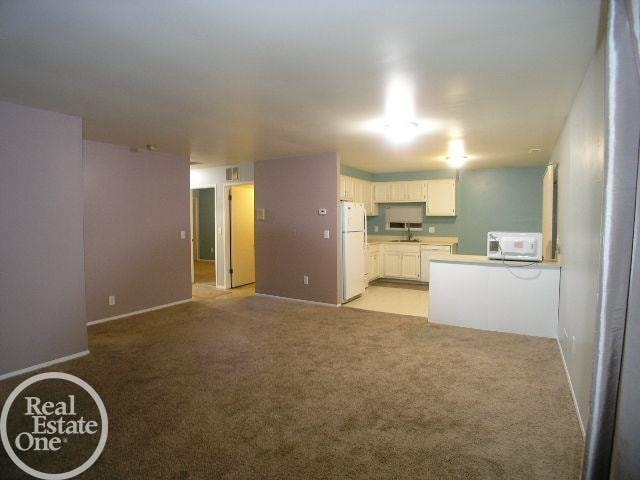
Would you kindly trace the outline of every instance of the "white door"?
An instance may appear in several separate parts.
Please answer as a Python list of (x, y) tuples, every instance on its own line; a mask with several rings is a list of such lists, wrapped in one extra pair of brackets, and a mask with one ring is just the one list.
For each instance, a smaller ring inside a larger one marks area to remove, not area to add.
[(383, 269), (385, 277), (402, 277), (402, 253), (383, 253)]
[(363, 231), (343, 232), (343, 300), (346, 301), (362, 293), (365, 287), (366, 271), (366, 244)]
[(407, 198), (407, 186), (406, 182), (392, 182), (390, 185), (390, 201), (405, 201)]
[(542, 215), (543, 259), (551, 259), (553, 256), (553, 215), (554, 193), (554, 167), (550, 164), (546, 170), (543, 179), (543, 194)]
[(254, 185), (239, 185), (230, 188), (230, 202), (231, 260), (231, 287), (237, 287), (255, 282), (255, 261), (254, 238)]
[(406, 185), (407, 196), (407, 200), (412, 201), (421, 202), (426, 200), (426, 192), (423, 192), (423, 188), (424, 182), (408, 182)]
[(456, 191), (455, 184), (455, 180), (448, 180), (429, 180), (427, 183), (428, 192), (427, 193), (427, 214), (431, 216), (455, 216), (455, 197)]
[(412, 254), (406, 253), (402, 255), (402, 260), (401, 264), (402, 274), (401, 276), (406, 279), (417, 280), (420, 278), (420, 254)]

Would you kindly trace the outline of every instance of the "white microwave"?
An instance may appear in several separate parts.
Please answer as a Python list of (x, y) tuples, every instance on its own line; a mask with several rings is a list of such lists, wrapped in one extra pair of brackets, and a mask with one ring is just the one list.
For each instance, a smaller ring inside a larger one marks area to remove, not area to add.
[(542, 261), (542, 233), (502, 232), (488, 232), (487, 241), (487, 255), (489, 259), (511, 260), (532, 261)]

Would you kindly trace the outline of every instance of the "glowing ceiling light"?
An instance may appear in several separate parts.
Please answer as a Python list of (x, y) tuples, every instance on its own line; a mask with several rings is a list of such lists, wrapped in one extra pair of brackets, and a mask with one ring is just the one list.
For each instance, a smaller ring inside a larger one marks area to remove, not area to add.
[(434, 132), (442, 128), (442, 122), (426, 118), (420, 118), (416, 116), (414, 92), (411, 82), (402, 77), (395, 77), (388, 85), (385, 92), (385, 109), (382, 117), (361, 122), (357, 125), (358, 130), (364, 131), (384, 136), (389, 142), (397, 145), (409, 143), (422, 135)]
[(384, 131), (385, 136), (390, 142), (398, 144), (408, 143), (414, 140), (420, 133), (420, 125), (415, 117), (415, 104), (413, 90), (410, 84), (406, 81), (400, 78), (396, 78), (387, 87), (385, 108)]
[(454, 139), (449, 142), (448, 156), (446, 158), (448, 161), (450, 166), (454, 168), (459, 168), (463, 166), (466, 162), (468, 158), (465, 151), (464, 140), (460, 139)]

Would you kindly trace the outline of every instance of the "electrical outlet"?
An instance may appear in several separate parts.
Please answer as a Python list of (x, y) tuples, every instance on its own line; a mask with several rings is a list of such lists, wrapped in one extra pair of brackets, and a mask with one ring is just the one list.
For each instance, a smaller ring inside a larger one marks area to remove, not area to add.
[(214, 249), (212, 246), (210, 249), (211, 254), (212, 253), (214, 253)]
[(429, 227), (428, 228), (428, 232), (431, 233), (435, 233), (436, 230), (435, 227), (431, 226)]
[(309, 277), (306, 275), (304, 275), (303, 278), (303, 282), (305, 285), (309, 285)]
[(378, 232), (379, 230), (379, 228), (376, 224), (374, 227), (374, 232)]
[(110, 295), (108, 298), (108, 305), (110, 306), (114, 306), (116, 304), (116, 300), (115, 295)]

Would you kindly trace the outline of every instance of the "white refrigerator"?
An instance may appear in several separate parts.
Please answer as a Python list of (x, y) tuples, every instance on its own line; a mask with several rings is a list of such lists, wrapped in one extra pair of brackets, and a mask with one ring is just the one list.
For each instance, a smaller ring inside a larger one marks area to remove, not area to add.
[(345, 303), (360, 295), (364, 292), (366, 285), (366, 261), (367, 253), (366, 212), (362, 203), (358, 203), (341, 201), (342, 233), (342, 302)]

